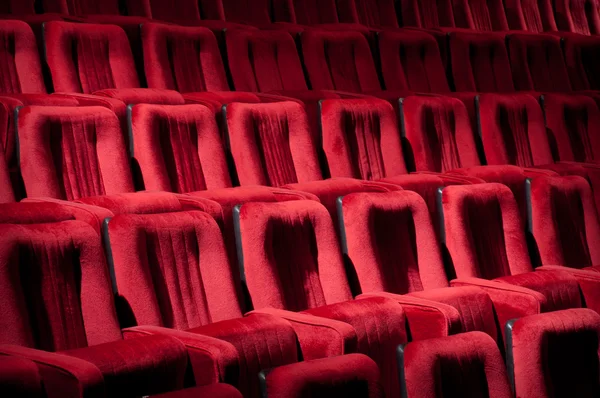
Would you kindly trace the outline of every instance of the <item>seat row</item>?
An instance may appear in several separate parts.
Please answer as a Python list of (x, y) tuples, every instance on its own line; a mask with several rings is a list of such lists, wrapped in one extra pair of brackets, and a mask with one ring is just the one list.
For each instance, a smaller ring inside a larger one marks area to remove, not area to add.
[[(402, 390), (409, 397), (426, 397), (433, 390), (448, 396), (477, 392), (478, 396), (511, 397), (508, 379), (519, 396), (553, 396), (558, 393), (594, 396), (600, 387), (597, 370), (600, 317), (595, 311), (581, 308), (581, 283), (562, 267), (530, 271), (517, 204), (507, 188), (497, 184), (445, 187), (442, 200), (446, 245), (459, 277), (449, 286), (442, 261), (441, 251), (425, 201), (415, 192), (355, 193), (338, 199), (340, 226), (338, 233), (326, 208), (314, 200), (295, 200), (277, 203), (246, 203), (235, 208), (234, 219), (240, 274), (232, 266), (218, 220), (205, 212), (189, 211), (155, 214), (121, 214), (105, 219), (101, 236), (86, 222), (74, 220), (69, 208), (55, 203), (17, 203), (0, 208), (2, 227), (0, 259), (7, 269), (1, 280), (5, 293), (0, 352), (11, 359), (34, 361), (49, 396), (125, 396), (153, 394), (190, 387), (171, 396), (216, 396), (237, 396), (235, 390), (210, 383), (233, 383), (246, 397), (262, 396), (321, 396), (346, 392), (355, 397), (398, 396)], [(475, 271), (482, 278), (495, 278), (503, 269), (522, 273), (490, 280), (464, 277)], [(347, 280), (342, 251), (346, 254), (355, 279)], [(246, 309), (238, 294), (244, 288), (251, 304)], [(506, 349), (508, 372), (504, 369), (502, 353)], [(503, 330), (501, 319), (512, 319)]]
[[(176, 7), (164, 0), (108, 0), (100, 4), (91, 0), (60, 0), (24, 1), (10, 0), (5, 2), (0, 10), (2, 14), (15, 15), (34, 21), (50, 18), (80, 18), (85, 21), (106, 21), (110, 23), (150, 19), (185, 25), (199, 25), (224, 27), (228, 24), (245, 24), (261, 27), (284, 24), (299, 30), (306, 26), (317, 26), (342, 24), (364, 29), (391, 29), (401, 27), (413, 27), (429, 29), (460, 28), (484, 31), (497, 31), (516, 30), (536, 32), (562, 31), (588, 35), (600, 34), (599, 6), (597, 0), (511, 0), (507, 1), (497, 0), (425, 0), (421, 1), (409, 0), (259, 0), (250, 2), (246, 0), (178, 0)], [(41, 17), (35, 13), (49, 13)]]

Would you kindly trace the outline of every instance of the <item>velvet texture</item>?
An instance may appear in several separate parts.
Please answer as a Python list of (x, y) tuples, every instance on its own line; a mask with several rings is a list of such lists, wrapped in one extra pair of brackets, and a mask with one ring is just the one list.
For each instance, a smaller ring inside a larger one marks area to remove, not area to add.
[(585, 35), (596, 35), (600, 33), (600, 25), (599, 4), (597, 0), (556, 0), (554, 5), (556, 22), (559, 30), (569, 32)]
[(398, 28), (399, 26), (397, 18), (396, 5), (394, 0), (377, 0), (373, 1), (367, 0), (337, 0), (337, 5), (338, 15), (341, 22), (353, 23), (358, 22), (366, 26), (377, 29), (394, 28)]
[(43, 392), (42, 383), (42, 379), (35, 363), (28, 360), (15, 357), (4, 356), (0, 356), (0, 391), (7, 396), (25, 396), (33, 398), (41, 398), (45, 396)]
[(600, 52), (600, 39), (596, 36), (567, 35), (563, 41), (563, 47), (564, 55), (571, 83), (574, 90), (596, 90), (600, 89), (600, 80), (595, 72), (599, 65), (598, 61)]
[(379, 33), (378, 39), (381, 61), (381, 68), (387, 90), (407, 90), (426, 93), (433, 92), (450, 92), (439, 48), (434, 37), (424, 32), (403, 30), (387, 30)]
[(405, 346), (401, 356), (404, 367), (404, 381), (406, 396), (411, 398), (467, 396), (476, 397), (501, 397), (508, 398), (513, 396), (509, 386), (508, 379), (502, 357), (494, 341), (488, 336), (479, 332), (471, 332), (448, 337), (412, 342)]
[(508, 36), (508, 48), (510, 56), (513, 77), (516, 89), (526, 91), (557, 92), (571, 91), (571, 87), (568, 74), (561, 47), (561, 37), (552, 35), (513, 34)]
[(504, 31), (508, 30), (508, 21), (507, 21), (502, 0), (453, 0), (454, 10), (454, 19), (457, 27), (481, 31)]
[(401, 106), (403, 114), (403, 133), (410, 146), (411, 156), (416, 171), (445, 172), (456, 168), (476, 166), (480, 164), (466, 107), (460, 100), (446, 97), (425, 97), (415, 96), (404, 99)]
[(517, 396), (534, 396), (539, 397), (570, 396), (592, 397), (600, 394), (598, 344), (600, 332), (600, 318), (596, 312), (586, 309), (573, 309), (551, 313), (536, 315), (518, 319), (514, 324), (511, 331), (512, 344), (507, 347), (514, 369), (514, 387)]
[(351, 325), (356, 339), (356, 351), (371, 356), (381, 367), (385, 394), (397, 394), (398, 386), (392, 348), (406, 339), (404, 327), (404, 314), (398, 303), (382, 298), (373, 298), (351, 301), (352, 295), (347, 280), (333, 224), (326, 209), (317, 203), (310, 201), (296, 201), (292, 202), (267, 204), (253, 203), (242, 206), (239, 213), (239, 232), (238, 241), (241, 245), (246, 282), (255, 309), (270, 308), (294, 311), (307, 311), (298, 320), (301, 324), (294, 328), (300, 335), (300, 345), (305, 358), (322, 344), (321, 340), (328, 335), (305, 329), (307, 325), (302, 319), (308, 314)]
[(505, 0), (504, 5), (509, 28), (512, 30), (522, 30), (534, 33), (550, 32), (558, 30), (554, 16), (552, 0)]
[(57, 222), (69, 220), (74, 220), (73, 214), (65, 207), (55, 203), (34, 203), (20, 202), (18, 203), (4, 203), (0, 208), (0, 223), (5, 224), (40, 224)]
[(503, 34), (494, 32), (485, 34), (468, 32), (451, 32), (449, 38), (449, 46), (451, 57), (452, 74), (456, 91), (503, 92), (513, 92), (514, 88), (509, 59), (507, 50), (505, 46)]
[(423, 1), (415, 0), (401, 0), (400, 2), (402, 21), (402, 26), (432, 29), (443, 27), (455, 27), (453, 6), (451, 0), (427, 0)]
[(263, 383), (265, 392), (264, 396), (270, 398), (283, 398), (291, 396), (298, 397), (314, 397), (323, 398), (332, 396), (382, 398), (383, 392), (380, 382), (380, 372), (375, 362), (366, 356), (359, 354), (350, 354), (341, 356), (310, 361), (279, 367), (265, 373), (265, 379)]
[[(417, 297), (452, 306), (458, 310), (464, 331), (479, 330), (486, 332), (496, 339), (496, 328), (491, 301), (484, 292), (471, 288), (457, 288), (449, 289), (438, 241), (425, 201), (416, 192), (403, 191), (386, 193), (358, 193), (345, 196), (342, 201), (341, 210), (343, 215), (342, 240), (345, 244), (344, 250), (349, 258), (358, 281), (361, 292), (370, 294), (384, 292), (399, 294), (415, 293)], [(409, 314), (409, 326), (412, 321)]]
[(12, 183), (10, 178), (8, 166), (5, 159), (4, 152), (0, 145), (0, 203), (10, 203), (15, 201), (15, 196), (13, 190)]
[(345, 31), (327, 31), (314, 29), (304, 32), (301, 37), (302, 50), (304, 58), (304, 62), (311, 85), (313, 89), (337, 90), (360, 93), (376, 92), (381, 90), (380, 84), (375, 66), (366, 37), (359, 32)]
[[(258, 396), (258, 386), (254, 374), (263, 369), (295, 362), (297, 358), (295, 336), (289, 325), (268, 315), (255, 315), (241, 319), (242, 310), (238, 301), (236, 287), (219, 227), (209, 215), (198, 212), (181, 212), (175, 217), (171, 215), (126, 215), (113, 217), (108, 224), (108, 234), (122, 315), (131, 319), (121, 322), (133, 322), (137, 324), (160, 326), (207, 335), (225, 340), (233, 344), (238, 350), (238, 359), (242, 366), (240, 375), (221, 375), (223, 381), (235, 382), (247, 396)], [(194, 371), (204, 372), (201, 368)]]
[(250, 105), (238, 103), (229, 104), (226, 108), (225, 114), (229, 147), (234, 160), (240, 185), (257, 185), (278, 186), (294, 183), (321, 180), (322, 176), (319, 166), (315, 144), (309, 130), (307, 118), (302, 106), (293, 102), (283, 102), (279, 103)]
[(216, 383), (205, 386), (192, 388), (151, 396), (154, 398), (186, 398), (203, 397), (226, 398), (243, 398), (242, 394), (234, 387), (228, 384), (222, 383)]

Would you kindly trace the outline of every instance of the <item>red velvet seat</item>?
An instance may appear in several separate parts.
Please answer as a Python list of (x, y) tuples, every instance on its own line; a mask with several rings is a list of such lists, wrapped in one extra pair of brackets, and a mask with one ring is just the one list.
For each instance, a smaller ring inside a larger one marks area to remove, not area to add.
[(284, 203), (249, 203), (241, 206), (235, 214), (237, 226), (236, 233), (241, 253), (240, 264), (253, 306), (259, 312), (276, 314), (291, 322), (297, 334), (304, 359), (312, 359), (356, 352), (368, 355), (379, 365), (386, 396), (396, 396), (398, 392), (398, 382), (393, 349), (399, 344), (406, 342), (405, 318), (403, 309), (396, 301), (380, 297), (352, 300), (352, 295), (346, 277), (333, 223), (326, 209), (315, 201), (295, 201)]
[[(209, 214), (198, 212), (179, 212), (176, 217), (167, 214), (149, 215), (117, 215), (104, 226), (109, 262), (113, 268), (122, 326), (141, 326), (130, 333), (137, 334), (170, 334), (170, 331), (156, 331), (152, 325), (182, 331), (176, 334), (183, 339), (188, 335), (206, 335), (229, 342), (237, 349), (237, 355), (228, 351), (212, 353), (218, 362), (227, 363), (232, 355), (240, 365), (239, 374), (234, 370), (220, 372), (218, 380), (236, 385), (248, 397), (260, 396), (257, 373), (265, 369), (297, 362), (296, 336), (288, 323), (273, 316), (256, 313), (243, 318), (243, 306), (238, 302), (236, 280), (233, 275), (219, 227)], [(204, 364), (198, 364), (194, 370), (197, 376), (205, 372)]]
[(357, 354), (349, 354), (330, 358), (313, 360), (280, 367), (268, 371), (264, 371), (260, 374), (263, 397), (326, 397), (331, 396), (357, 398), (384, 398), (383, 391), (380, 381), (380, 373), (376, 363), (365, 355)]
[(434, 29), (444, 27), (455, 27), (453, 5), (451, 0), (400, 0), (401, 25), (407, 27), (415, 27), (429, 29)]
[(576, 33), (584, 35), (595, 35), (600, 34), (600, 15), (599, 11), (600, 5), (597, 0), (554, 0), (554, 6), (556, 22), (559, 30), (562, 31)]
[(594, 397), (600, 394), (598, 341), (600, 337), (600, 318), (598, 314), (586, 309), (572, 309), (544, 314), (534, 315), (515, 320), (506, 330), (510, 342), (507, 346), (507, 363), (513, 390), (517, 396), (533, 396), (544, 398), (563, 396)]
[(444, 188), (440, 196), (443, 212), (444, 228), (442, 235), (458, 279), (452, 282), (453, 286), (475, 285), (485, 288), (494, 302), (498, 321), (502, 326), (510, 319), (521, 316), (570, 308), (582, 307), (580, 288), (575, 277), (568, 272), (560, 270), (534, 272), (529, 256), (525, 234), (525, 225), (519, 213), (517, 204), (511, 191), (504, 185), (494, 183), (465, 186), (451, 186)]
[[(348, 195), (338, 200), (338, 211), (340, 215), (340, 222), (342, 249), (350, 260), (351, 274), (356, 276), (356, 290), (370, 296), (392, 297), (406, 294), (451, 306), (459, 313), (463, 332), (479, 330), (488, 333), (494, 340), (498, 339), (497, 327), (494, 317), (492, 302), (486, 293), (480, 289), (467, 287), (450, 288), (445, 272), (439, 242), (425, 201), (415, 192), (401, 191), (386, 193), (359, 193)], [(411, 311), (406, 312), (411, 327)]]
[(470, 396), (477, 397), (499, 397), (508, 398), (513, 396), (510, 386), (502, 356), (494, 342), (485, 334), (478, 332), (471, 332), (448, 337), (412, 342), (399, 349), (398, 354), (399, 366), (403, 367), (401, 378), (404, 396), (410, 398)]
[(33, 398), (40, 398), (45, 397), (42, 386), (42, 379), (35, 363), (26, 359), (6, 356), (0, 356), (0, 393), (4, 396), (25, 396)]
[(478, 31), (507, 31), (509, 28), (502, 0), (453, 0), (454, 12), (454, 18), (456, 27), (470, 29)]
[(339, 0), (336, 2), (338, 15), (340, 22), (351, 23), (359, 22), (361, 24), (374, 29), (390, 29), (400, 28), (397, 17), (396, 2), (393, 0)]
[(12, 185), (10, 178), (8, 166), (5, 160), (4, 153), (0, 144), (0, 203), (7, 203), (14, 202), (15, 198)]
[[(4, 275), (1, 281), (4, 298), (4, 314), (0, 322), (2, 329), (0, 352), (5, 355), (16, 356), (35, 361), (40, 369), (46, 391), (53, 396), (99, 396), (98, 394), (113, 396), (140, 396), (176, 390), (183, 388), (188, 361), (188, 355), (183, 344), (174, 338), (163, 336), (151, 336), (123, 340), (114, 305), (109, 276), (98, 235), (86, 224), (76, 220), (48, 224), (4, 225), (1, 240), (0, 261), (12, 270)], [(200, 358), (210, 361), (206, 356), (199, 354)], [(22, 276), (15, 280), (13, 274)]]
[(518, 30), (527, 31), (532, 33), (553, 32), (558, 30), (554, 16), (552, 0), (505, 0), (504, 5), (509, 28), (512, 30)]
[(598, 62), (600, 58), (600, 38), (596, 36), (587, 37), (579, 35), (566, 35), (563, 40), (563, 50), (571, 84), (574, 90), (600, 90), (600, 80), (595, 72), (600, 66)]

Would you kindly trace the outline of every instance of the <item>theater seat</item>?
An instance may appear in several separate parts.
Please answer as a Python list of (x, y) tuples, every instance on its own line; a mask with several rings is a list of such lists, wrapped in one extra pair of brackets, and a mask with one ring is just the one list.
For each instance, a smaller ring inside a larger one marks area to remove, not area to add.
[(453, 0), (454, 12), (454, 19), (457, 27), (480, 31), (506, 31), (509, 29), (502, 0)]
[(394, 29), (399, 28), (397, 16), (396, 3), (394, 0), (339, 0), (336, 2), (338, 15), (340, 22), (351, 23), (359, 23), (373, 29)]
[(600, 51), (600, 38), (596, 36), (566, 35), (563, 39), (563, 47), (564, 55), (571, 83), (574, 90), (600, 90), (600, 80), (595, 72), (598, 68), (600, 64), (598, 63)]
[(550, 313), (528, 316), (514, 321), (507, 325), (507, 362), (509, 378), (517, 396), (534, 396), (542, 398), (561, 396), (593, 397), (600, 394), (600, 384), (597, 370), (599, 366), (598, 343), (600, 332), (600, 318), (598, 314), (587, 309), (572, 309)]
[(429, 29), (433, 29), (447, 27), (455, 27), (454, 14), (452, 0), (400, 0), (401, 25), (407, 27), (413, 27)]
[(486, 290), (494, 303), (498, 321), (501, 326), (513, 318), (543, 312), (582, 307), (580, 288), (576, 278), (566, 271), (562, 270), (542, 271), (534, 272), (528, 252), (524, 222), (520, 216), (516, 202), (512, 193), (505, 185), (493, 183), (465, 186), (451, 186), (444, 188), (440, 195), (443, 220), (442, 236), (458, 279), (451, 282), (453, 286), (480, 286)]
[[(218, 225), (210, 215), (199, 212), (179, 212), (176, 217), (164, 214), (152, 215), (117, 215), (104, 224), (105, 243), (107, 247), (108, 259), (113, 270), (122, 326), (130, 327), (123, 332), (127, 335), (160, 334), (170, 335), (174, 333), (182, 340), (193, 339), (195, 335), (203, 335), (227, 341), (236, 348), (237, 353), (215, 351), (213, 355), (218, 362), (227, 363), (232, 355), (239, 364), (239, 371), (220, 372), (218, 381), (228, 382), (235, 385), (248, 397), (259, 397), (258, 372), (268, 368), (289, 364), (297, 361), (296, 336), (288, 323), (271, 315), (257, 314), (242, 317), (244, 310), (237, 296), (238, 287), (229, 263), (224, 243)], [(204, 382), (202, 374), (205, 370), (203, 364), (195, 364), (196, 380)], [(169, 328), (180, 332), (167, 331), (153, 327)]]
[(11, 397), (24, 396), (34, 398), (41, 398), (45, 396), (42, 386), (42, 379), (36, 364), (32, 361), (20, 358), (7, 356), (0, 356), (0, 391), (4, 396)]
[(508, 398), (513, 396), (510, 388), (506, 370), (501, 353), (490, 337), (480, 332), (471, 332), (452, 336), (408, 343), (398, 349), (398, 360), (401, 371), (401, 379), (403, 396), (410, 398), (424, 398), (433, 396), (442, 397), (467, 396)]
[(553, 32), (558, 30), (554, 16), (552, 0), (505, 0), (504, 5), (509, 28), (512, 30), (520, 30), (534, 33)]
[(570, 32), (585, 35), (595, 35), (600, 34), (600, 25), (599, 4), (597, 0), (555, 0), (554, 3), (555, 16), (557, 25), (560, 31)]
[[(53, 396), (96, 396), (104, 391), (109, 396), (137, 396), (161, 393), (183, 388), (188, 364), (188, 355), (183, 344), (172, 337), (152, 336), (124, 340), (117, 320), (110, 283), (110, 279), (99, 237), (89, 225), (78, 221), (65, 221), (60, 223), (20, 225), (4, 225), (1, 240), (0, 260), (12, 270), (1, 279), (5, 296), (4, 315), (0, 321), (3, 330), (0, 351), (4, 355), (15, 356), (35, 361), (41, 370), (46, 391), (61, 391)], [(11, 276), (12, 272), (23, 275), (17, 282)], [(198, 358), (208, 359), (200, 354)]]
[(0, 144), (0, 203), (10, 203), (15, 201), (15, 198), (10, 178), (8, 166), (5, 160), (4, 153)]
[(280, 367), (261, 372), (260, 376), (263, 398), (272, 397), (320, 397), (333, 396), (356, 397), (383, 398), (383, 391), (380, 380), (380, 372), (375, 362), (367, 356), (359, 354), (350, 354), (335, 357), (302, 362), (295, 364)]
[[(480, 289), (469, 287), (458, 287), (450, 288), (445, 271), (438, 239), (425, 201), (416, 192), (406, 191), (385, 193), (354, 193), (338, 199), (338, 211), (340, 215), (340, 235), (344, 254), (348, 256), (350, 273), (356, 276), (356, 291), (368, 296), (392, 297), (406, 294), (450, 306), (456, 310), (448, 313), (458, 312), (463, 332), (480, 330), (498, 341), (498, 334), (492, 302), (486, 293)], [(423, 331), (413, 331), (413, 313), (405, 307), (411, 333)], [(429, 328), (435, 321), (435, 317), (429, 320)], [(436, 307), (431, 305), (432, 311)]]

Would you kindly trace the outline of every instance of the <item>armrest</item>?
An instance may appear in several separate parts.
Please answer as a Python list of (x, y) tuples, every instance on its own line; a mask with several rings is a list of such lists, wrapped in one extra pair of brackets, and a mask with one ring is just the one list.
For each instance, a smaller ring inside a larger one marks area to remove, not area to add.
[(100, 233), (103, 220), (110, 217), (115, 216), (111, 211), (103, 207), (96, 206), (94, 205), (68, 201), (59, 199), (41, 197), (39, 198), (27, 198), (23, 199), (23, 202), (43, 202), (59, 204), (72, 214), (75, 219), (85, 222), (90, 225), (99, 233)]
[(122, 101), (104, 96), (93, 95), (89, 94), (75, 93), (55, 93), (51, 96), (57, 96), (69, 98), (77, 100), (80, 106), (102, 106), (112, 110), (120, 119), (126, 115), (126, 104)]
[(576, 279), (579, 289), (582, 294), (585, 301), (584, 306), (600, 313), (600, 273), (594, 269), (578, 269), (554, 265), (549, 265), (536, 268), (536, 272), (556, 272), (558, 271), (567, 273)]
[(105, 388), (103, 376), (99, 368), (93, 364), (83, 360), (65, 355), (13, 345), (0, 345), (0, 353), (10, 356), (28, 359), (37, 365), (45, 387), (46, 394), (48, 398), (61, 397), (99, 398), (105, 396)]
[(584, 268), (582, 269), (572, 268), (564, 266), (558, 265), (547, 265), (536, 268), (536, 270), (541, 272), (546, 271), (550, 271), (554, 272), (559, 271), (566, 272), (573, 276), (577, 278), (584, 278), (600, 282), (600, 273), (596, 270)]
[(195, 377), (196, 385), (204, 385), (226, 381), (237, 380), (239, 373), (239, 359), (237, 351), (234, 346), (226, 341), (207, 336), (184, 331), (154, 326), (139, 326), (123, 329), (123, 335), (125, 339), (137, 338), (142, 336), (151, 335), (159, 335), (168, 336), (176, 339), (185, 345)]
[(111, 89), (99, 90), (93, 94), (97, 96), (116, 99), (121, 101), (126, 105), (141, 103), (172, 105), (181, 105), (185, 104), (184, 97), (178, 92), (173, 90), (161, 89), (137, 88), (128, 88), (126, 89)]
[(504, 326), (509, 320), (526, 316), (540, 313), (542, 308), (546, 303), (546, 297), (540, 293), (530, 289), (503, 283), (476, 278), (465, 278), (451, 281), (451, 286), (475, 286), (484, 290), (489, 296), (492, 301), (502, 333), (504, 334)]
[(358, 342), (354, 328), (347, 323), (331, 319), (319, 317), (303, 313), (297, 313), (285, 310), (270, 308), (266, 308), (253, 311), (248, 314), (257, 313), (269, 314), (284, 319), (290, 323), (296, 334), (305, 360), (308, 360), (341, 355), (348, 353), (356, 352)]
[(358, 295), (357, 299), (371, 298), (376, 297), (382, 297), (394, 300), (402, 306), (407, 317), (412, 340), (420, 340), (429, 338), (442, 337), (462, 332), (462, 325), (460, 313), (452, 306), (421, 298), (383, 292)]

